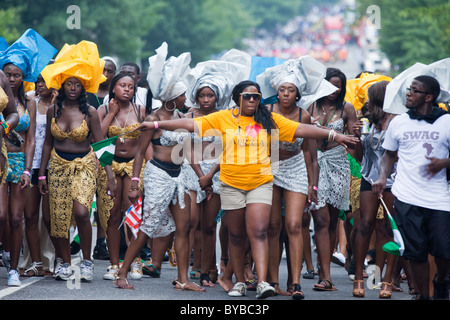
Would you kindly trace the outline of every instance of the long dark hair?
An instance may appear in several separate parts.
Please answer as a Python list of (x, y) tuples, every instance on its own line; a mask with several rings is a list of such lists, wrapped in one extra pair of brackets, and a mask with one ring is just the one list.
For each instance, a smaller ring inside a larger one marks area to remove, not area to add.
[[(328, 81), (332, 78), (335, 77), (339, 78), (341, 81), (341, 89), (339, 94), (336, 99), (336, 110), (343, 108), (344, 104), (344, 100), (346, 93), (346, 77), (344, 73), (339, 69), (335, 68), (327, 68), (325, 79)], [(320, 106), (326, 98), (326, 96), (317, 100), (317, 104)]]
[(385, 113), (383, 110), (384, 99), (387, 85), (390, 82), (386, 81), (381, 81), (371, 85), (368, 90), (368, 95), (369, 101), (368, 103), (373, 107), (373, 111), (369, 114), (368, 118), (370, 122), (374, 124), (379, 130), (379, 122), (383, 117)]
[[(89, 105), (87, 101), (87, 95), (84, 86), (82, 86), (80, 96), (78, 101), (79, 103), (79, 108), (82, 113), (90, 117), (89, 109)], [(65, 92), (64, 88), (65, 82), (64, 82), (59, 90), (57, 98), (57, 102), (56, 119), (61, 116), (61, 111), (63, 107), (62, 104), (65, 99)]]
[[(259, 123), (270, 135), (272, 129), (276, 129), (277, 126), (273, 119), (271, 112), (267, 109), (265, 105), (261, 103), (261, 99), (254, 115), (255, 122)], [(247, 80), (239, 83), (233, 88), (232, 94), (232, 98), (235, 103), (239, 106), (240, 102), (240, 95), (246, 87), (252, 86), (256, 87), (259, 93), (261, 93), (260, 87), (258, 83), (251, 81)]]

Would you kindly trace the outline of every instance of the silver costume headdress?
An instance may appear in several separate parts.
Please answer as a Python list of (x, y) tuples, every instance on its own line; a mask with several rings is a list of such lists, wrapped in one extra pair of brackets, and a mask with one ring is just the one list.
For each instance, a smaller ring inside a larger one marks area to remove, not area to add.
[(187, 88), (186, 84), (184, 82), (186, 76), (190, 70), (189, 65), (191, 61), (191, 57), (189, 52), (186, 52), (177, 57), (171, 57), (166, 61), (168, 50), (168, 46), (165, 41), (156, 51), (156, 55), (149, 57), (149, 66), (147, 79), (150, 89), (152, 92), (154, 99), (160, 100), (166, 102), (174, 99), (186, 92)]
[(261, 87), (262, 94), (264, 99), (276, 96), (279, 86), (284, 83), (290, 83), (295, 84), (302, 98), (296, 104), (306, 110), (313, 102), (322, 97), (330, 94), (338, 89), (325, 79), (326, 71), (326, 67), (320, 62), (309, 56), (303, 56), (297, 59), (292, 59), (288, 60), (282, 64), (266, 69), (267, 70), (255, 78)]

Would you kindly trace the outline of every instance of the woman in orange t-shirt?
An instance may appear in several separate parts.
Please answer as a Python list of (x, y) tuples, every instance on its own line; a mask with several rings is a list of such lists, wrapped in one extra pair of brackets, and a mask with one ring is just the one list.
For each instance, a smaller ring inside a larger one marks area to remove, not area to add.
[(278, 140), (293, 142), (297, 137), (329, 139), (343, 145), (356, 143), (356, 139), (351, 136), (347, 136), (325, 129), (292, 121), (278, 114), (270, 112), (260, 101), (261, 93), (259, 85), (251, 81), (243, 81), (235, 86), (232, 95), (233, 101), (237, 104), (235, 108), (216, 112), (206, 116), (193, 119), (188, 118), (165, 121), (144, 122), (140, 127), (141, 130), (154, 130), (158, 128), (170, 130), (185, 129), (191, 132), (195, 132), (200, 136), (219, 135), (222, 139), (223, 151), (220, 164), (221, 198), (221, 204), (229, 230), (229, 245), (230, 259), (236, 279), (235, 285), (229, 292), (229, 296), (242, 296), (246, 294), (244, 270), (245, 247), (241, 245), (248, 236), (258, 277), (257, 298), (265, 298), (274, 295), (274, 288), (266, 282), (268, 262), (268, 252), (267, 231), (271, 207), (273, 177), (271, 171), (271, 158), (276, 157), (276, 152), (271, 152), (271, 143), (278, 144)]

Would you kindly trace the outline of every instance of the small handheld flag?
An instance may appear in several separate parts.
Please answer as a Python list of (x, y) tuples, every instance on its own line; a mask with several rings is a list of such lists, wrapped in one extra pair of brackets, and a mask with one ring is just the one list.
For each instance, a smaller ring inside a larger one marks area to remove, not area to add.
[[(390, 222), (394, 237), (394, 242), (390, 241), (383, 245), (382, 249), (386, 252), (397, 256), (402, 256), (405, 249), (403, 239), (399, 230), (396, 224), (385, 203), (382, 198), (379, 198), (385, 210), (387, 215)], [(373, 184), (373, 182), (371, 179), (371, 183)]]
[(111, 165), (113, 160), (115, 151), (115, 147), (118, 136), (116, 136), (111, 138), (100, 141), (93, 144), (92, 145), (94, 151), (102, 167), (104, 167), (108, 165)]
[(142, 202), (141, 198), (139, 198), (137, 203), (130, 206), (126, 212), (124, 218), (124, 219), (121, 224), (122, 225), (124, 221), (130, 228), (135, 238), (137, 238), (137, 236), (142, 220)]
[(390, 241), (383, 245), (383, 251), (398, 256), (402, 256), (405, 249), (403, 239), (394, 220), (386, 206), (383, 200), (384, 199), (380, 199), (386, 211), (388, 218), (390, 222), (394, 237), (394, 242)]

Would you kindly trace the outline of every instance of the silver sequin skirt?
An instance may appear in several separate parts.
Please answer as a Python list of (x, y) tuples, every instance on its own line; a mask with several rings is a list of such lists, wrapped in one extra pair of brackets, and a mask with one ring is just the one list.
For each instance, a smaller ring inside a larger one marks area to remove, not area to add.
[(304, 194), (308, 194), (308, 178), (306, 166), (304, 159), (304, 155), (302, 151), (300, 153), (288, 159), (278, 161), (272, 165), (273, 181), (274, 185), (278, 186), (286, 190), (302, 193)]
[(324, 152), (318, 151), (319, 178), (318, 187), (318, 202), (320, 208), (326, 205), (324, 204), (329, 204), (338, 209), (343, 210), (348, 210), (350, 205), (350, 167), (346, 150), (343, 146), (339, 146)]
[(151, 238), (164, 237), (175, 231), (175, 222), (169, 208), (170, 204), (179, 204), (180, 208), (185, 208), (184, 195), (188, 194), (185, 190), (183, 182), (184, 177), (182, 169), (179, 176), (175, 178), (171, 177), (168, 173), (153, 164), (149, 161), (146, 165), (143, 177), (145, 197), (144, 198), (142, 223), (140, 229)]

